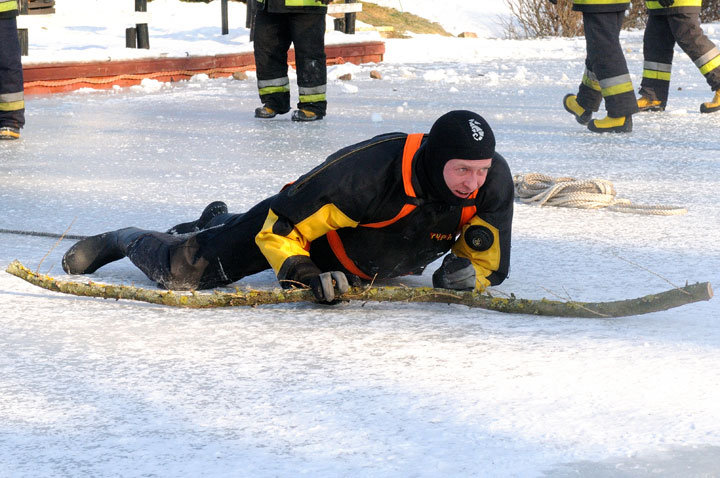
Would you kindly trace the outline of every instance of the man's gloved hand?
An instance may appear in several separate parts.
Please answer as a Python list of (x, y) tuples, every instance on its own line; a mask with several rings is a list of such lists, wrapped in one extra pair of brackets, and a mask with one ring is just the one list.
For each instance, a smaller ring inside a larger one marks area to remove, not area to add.
[(661, 6), (665, 8), (672, 6), (674, 4), (674, 0), (658, 0), (658, 4), (659, 2)]
[(310, 287), (317, 301), (330, 303), (334, 301), (336, 296), (336, 291), (340, 296), (349, 290), (349, 286), (348, 281), (344, 273), (340, 271), (325, 272), (315, 276), (310, 279)]
[(332, 303), (335, 299), (336, 295), (341, 295), (349, 290), (348, 280), (344, 272), (338, 271), (322, 272), (312, 261), (309, 257), (299, 255), (290, 257), (284, 262), (278, 274), (278, 278), (283, 288), (294, 288), (305, 286), (309, 287), (312, 291), (316, 299), (321, 302)]
[(432, 277), (433, 281), (433, 287), (457, 290), (473, 290), (475, 286), (475, 271), (469, 259), (459, 257), (451, 253), (446, 255), (440, 268), (436, 270)]

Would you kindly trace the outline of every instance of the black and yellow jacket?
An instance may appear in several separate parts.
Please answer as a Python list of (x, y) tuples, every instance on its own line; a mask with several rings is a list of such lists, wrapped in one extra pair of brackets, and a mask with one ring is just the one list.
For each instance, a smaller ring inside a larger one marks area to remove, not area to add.
[[(422, 271), (424, 267), (452, 249), (457, 255), (471, 259), (476, 272), (476, 290), (501, 283), (508, 274), (513, 206), (513, 182), (509, 168), (504, 158), (496, 152), (485, 183), (473, 198), (454, 205), (425, 197), (415, 170), (417, 153), (426, 140), (426, 136), (388, 133), (342, 149), (275, 196), (265, 223), (256, 238), (256, 243), (281, 281), (289, 276), (296, 265), (310, 260), (323, 271), (339, 270), (367, 279), (396, 277)], [(474, 250), (464, 239), (465, 230), (472, 226), (484, 227), (493, 236), (485, 250)]]
[(257, 0), (258, 8), (265, 10), (270, 13), (314, 13), (326, 15), (327, 11), (327, 5), (317, 0)]
[(650, 15), (669, 15), (691, 13), (700, 13), (702, 6), (702, 0), (674, 0), (673, 4), (669, 7), (664, 7), (657, 1), (646, 0), (645, 4)]
[(622, 11), (626, 10), (630, 4), (630, 0), (573, 0), (573, 10), (585, 13), (602, 13)]
[(0, 19), (11, 18), (17, 16), (18, 12), (18, 2), (15, 0), (0, 0)]

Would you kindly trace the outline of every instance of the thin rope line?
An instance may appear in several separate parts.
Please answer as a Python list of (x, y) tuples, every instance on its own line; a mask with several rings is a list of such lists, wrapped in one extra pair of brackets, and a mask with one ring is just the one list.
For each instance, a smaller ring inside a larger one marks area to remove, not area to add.
[(85, 239), (90, 236), (79, 235), (65, 234), (54, 233), (35, 231), (14, 230), (6, 229), (0, 229), (0, 233), (7, 234), (21, 235), (28, 236), (41, 237), (45, 237), (59, 239), (80, 240)]

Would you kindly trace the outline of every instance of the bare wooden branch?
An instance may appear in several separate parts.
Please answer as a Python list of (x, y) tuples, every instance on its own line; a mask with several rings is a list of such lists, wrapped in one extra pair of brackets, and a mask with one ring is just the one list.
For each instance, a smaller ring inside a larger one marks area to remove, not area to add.
[[(714, 295), (710, 283), (704, 282), (638, 298), (618, 301), (590, 303), (586, 302), (518, 299), (513, 296), (509, 298), (498, 298), (473, 292), (460, 292), (441, 289), (425, 288), (383, 287), (353, 288), (343, 296), (342, 300), (354, 300), (388, 302), (430, 302), (458, 304), (506, 313), (564, 317), (606, 318), (645, 314), (668, 309), (695, 302), (709, 300)], [(33, 272), (16, 260), (7, 267), (7, 272), (44, 289), (80, 296), (98, 297), (108, 299), (126, 299), (170, 306), (192, 308), (206, 308), (240, 306), (251, 306), (308, 301), (314, 301), (312, 293), (305, 289), (260, 291), (254, 290), (228, 292), (178, 292), (146, 289), (130, 286), (100, 284), (89, 281), (85, 282), (64, 281)]]

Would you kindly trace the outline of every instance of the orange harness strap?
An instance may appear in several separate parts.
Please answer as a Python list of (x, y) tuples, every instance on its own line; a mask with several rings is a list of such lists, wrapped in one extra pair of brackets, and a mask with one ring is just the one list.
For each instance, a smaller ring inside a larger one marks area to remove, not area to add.
[(331, 249), (336, 257), (346, 270), (366, 280), (370, 280), (373, 279), (360, 270), (350, 258), (347, 254), (340, 238), (336, 230), (332, 230), (325, 234)]

